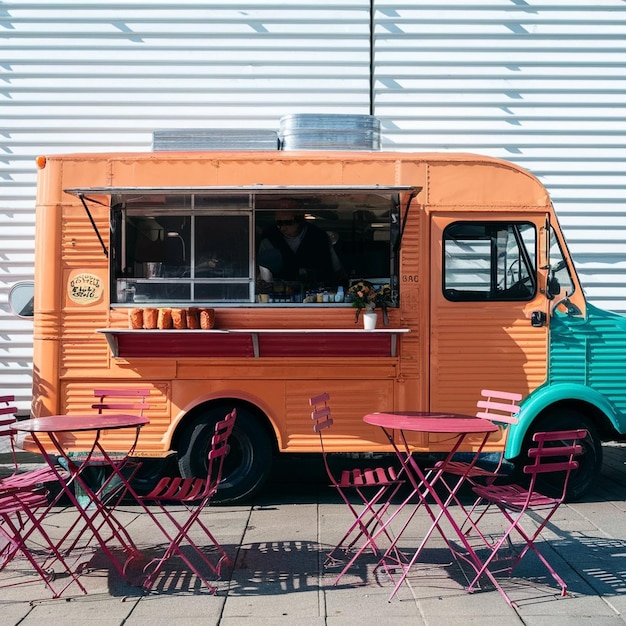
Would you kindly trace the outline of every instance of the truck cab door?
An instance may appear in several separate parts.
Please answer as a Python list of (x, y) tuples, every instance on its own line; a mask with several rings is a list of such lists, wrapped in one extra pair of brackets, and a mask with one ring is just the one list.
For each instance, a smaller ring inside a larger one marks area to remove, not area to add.
[(549, 227), (548, 214), (508, 213), (503, 217), (499, 214), (455, 213), (431, 213), (430, 347), (430, 409), (472, 413), (481, 390), (485, 388), (507, 390), (525, 394), (546, 381), (550, 303), (546, 296), (547, 265), (546, 232)]

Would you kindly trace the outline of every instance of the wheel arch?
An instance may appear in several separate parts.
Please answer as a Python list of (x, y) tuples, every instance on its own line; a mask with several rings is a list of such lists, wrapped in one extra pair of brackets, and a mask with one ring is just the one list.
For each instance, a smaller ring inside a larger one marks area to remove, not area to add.
[(192, 404), (185, 407), (180, 413), (170, 439), (170, 447), (178, 452), (181, 437), (189, 425), (193, 423), (200, 415), (209, 410), (216, 410), (223, 408), (225, 415), (234, 408), (245, 410), (256, 417), (260, 425), (265, 429), (273, 446), (273, 454), (277, 454), (280, 447), (280, 434), (276, 426), (275, 420), (270, 417), (271, 413), (263, 404), (237, 394), (232, 394), (215, 397), (207, 397), (198, 399)]
[(571, 409), (583, 414), (593, 423), (602, 440), (609, 440), (617, 434), (618, 417), (615, 410), (605, 396), (587, 386), (567, 383), (542, 387), (536, 390), (523, 400), (518, 423), (512, 428), (508, 438), (505, 455), (507, 459), (513, 459), (519, 456), (523, 449), (524, 442), (529, 431), (537, 421), (556, 409)]

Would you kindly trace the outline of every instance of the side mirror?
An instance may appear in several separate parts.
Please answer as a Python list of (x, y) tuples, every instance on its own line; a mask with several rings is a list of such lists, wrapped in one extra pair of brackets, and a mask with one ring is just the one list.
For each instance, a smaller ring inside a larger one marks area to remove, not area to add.
[(13, 314), (20, 318), (31, 319), (34, 315), (34, 281), (22, 281), (13, 285), (9, 291), (8, 300), (10, 308)]
[(555, 297), (560, 294), (561, 290), (561, 286), (556, 274), (560, 271), (565, 267), (565, 262), (562, 260), (553, 267), (550, 267), (548, 272), (547, 281), (547, 291), (546, 296), (551, 300)]
[(551, 300), (561, 292), (560, 284), (557, 278), (551, 269), (548, 274), (547, 281), (547, 289), (546, 293), (547, 297)]

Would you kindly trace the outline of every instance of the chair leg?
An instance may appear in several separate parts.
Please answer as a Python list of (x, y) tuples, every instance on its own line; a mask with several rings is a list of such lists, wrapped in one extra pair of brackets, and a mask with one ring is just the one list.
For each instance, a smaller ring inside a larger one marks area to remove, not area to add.
[(211, 541), (216, 549), (221, 555), (217, 562), (217, 565), (213, 566), (207, 559), (207, 563), (217, 576), (221, 576), (221, 568), (224, 564), (228, 565), (232, 565), (232, 561), (221, 545), (198, 516), (195, 523), (200, 526)]
[[(356, 492), (362, 501), (362, 508), (359, 513), (343, 492), (339, 492), (342, 498), (355, 518), (351, 525), (344, 534), (331, 553), (341, 550), (347, 554), (357, 541), (364, 536), (368, 537), (372, 532), (371, 527), (380, 524), (381, 516), (384, 514), (385, 502), (380, 507), (375, 508), (379, 499), (383, 496), (384, 490), (379, 491), (369, 502), (367, 498), (361, 490), (357, 489)], [(348, 545), (343, 545), (358, 527), (358, 532)], [(379, 549), (372, 542), (368, 541), (368, 544), (376, 555)]]
[[(6, 526), (10, 530), (10, 534), (3, 531), (4, 536), (8, 539), (9, 550), (5, 554), (5, 560), (2, 565), (3, 568), (19, 551), (29, 561), (44, 583), (52, 593), (54, 598), (58, 598), (74, 581), (82, 592), (86, 595), (87, 591), (76, 575), (67, 564), (60, 552), (58, 546), (52, 540), (42, 525), (42, 520), (36, 515), (34, 510), (26, 508), (22, 511), (30, 523), (30, 529), (26, 528), (26, 520), (16, 515), (17, 523), (13, 519), (11, 514), (2, 514), (1, 516)], [(45, 543), (52, 556), (51, 560), (47, 558), (42, 565), (35, 559), (26, 542), (36, 531)], [(55, 578), (54, 571), (50, 569), (55, 562), (60, 563), (70, 579), (61, 590), (56, 590), (51, 581)]]
[[(201, 574), (181, 548), (181, 544), (184, 539), (190, 547), (202, 562), (219, 577), (222, 565), (230, 560), (226, 553), (213, 535), (201, 521), (199, 516), (203, 508), (201, 504), (193, 511), (187, 507), (189, 514), (184, 524), (180, 524), (165, 506), (157, 503), (158, 508), (164, 513), (176, 530), (173, 537), (161, 526), (163, 532), (168, 539), (169, 543), (163, 555), (152, 560), (144, 567), (144, 571), (147, 575), (143, 583), (144, 588), (149, 589), (154, 585), (158, 574), (169, 559), (176, 555), (190, 568), (213, 594), (217, 593), (217, 587), (209, 582), (207, 578)], [(217, 565), (213, 564), (189, 536), (188, 531), (195, 522), (200, 526), (220, 553)]]
[(494, 545), (480, 529), (479, 523), (489, 511), (492, 505), (491, 503), (487, 503), (483, 509), (478, 513), (476, 517), (473, 516), (483, 501), (483, 498), (478, 497), (467, 514), (467, 519), (462, 523), (461, 529), (467, 527), (463, 534), (468, 538), (473, 532), (480, 538), (485, 546), (486, 547), (491, 549)]
[(526, 532), (521, 525), (521, 517), (516, 520), (512, 527), (525, 542), (523, 549), (517, 555), (509, 570), (511, 574), (519, 564), (527, 552), (531, 550), (543, 564), (554, 580), (561, 588), (561, 596), (567, 595), (567, 585), (536, 546), (535, 542), (553, 515), (557, 511), (554, 508), (543, 520), (539, 526), (535, 528), (531, 536)]
[[(385, 535), (391, 544), (394, 539), (389, 535), (384, 517), (390, 505), (391, 500), (399, 490), (401, 484), (387, 485), (379, 489), (373, 497), (368, 498), (366, 493), (360, 487), (355, 490), (362, 502), (362, 508), (359, 513), (339, 486), (337, 489), (345, 503), (356, 518), (332, 551), (327, 554), (327, 566), (339, 564), (346, 559), (337, 558), (336, 554), (340, 549), (346, 556), (363, 537), (364, 542), (359, 550), (359, 554), (369, 547), (374, 555), (378, 555), (381, 551), (376, 543), (375, 536), (382, 534), (376, 532), (379, 528)], [(355, 535), (346, 546), (345, 543), (351, 535)]]
[(514, 604), (502, 588), (489, 566), (496, 560), (498, 552), (506, 541), (512, 546), (511, 534), (515, 530), (524, 541), (524, 547), (516, 556), (514, 560), (505, 570), (510, 576), (528, 551), (532, 550), (561, 589), (561, 596), (565, 596), (567, 592), (567, 585), (537, 548), (535, 542), (556, 510), (554, 507), (530, 536), (520, 525), (525, 513), (513, 516), (505, 509), (498, 507), (510, 525), (505, 533), (491, 548), (491, 553), (467, 588), (468, 592), (473, 592), (480, 577), (485, 574), (505, 598), (509, 605), (514, 606)]
[(511, 527), (507, 531), (493, 546), (488, 557), (483, 563), (481, 567), (477, 572), (474, 578), (467, 587), (467, 591), (471, 593), (476, 590), (480, 578), (485, 574), (504, 598), (509, 606), (516, 606), (497, 580), (494, 574), (489, 568), (490, 564), (495, 560), (498, 552), (501, 547), (507, 540), (510, 533)]
[[(372, 533), (371, 541), (375, 541), (380, 535), (384, 533), (390, 541), (390, 544), (381, 558), (376, 568), (384, 566), (389, 576), (386, 564), (387, 559), (392, 559), (397, 565), (407, 563), (406, 557), (398, 550), (396, 545), (397, 539), (391, 536), (387, 529), (397, 516), (414, 496), (416, 492), (412, 491), (399, 505), (396, 511), (382, 521), (379, 529)], [(345, 565), (332, 584), (337, 585), (343, 576), (370, 545), (366, 540), (352, 556)], [(419, 507), (419, 504), (412, 512), (409, 517), (405, 522), (398, 534), (398, 538), (410, 524)]]

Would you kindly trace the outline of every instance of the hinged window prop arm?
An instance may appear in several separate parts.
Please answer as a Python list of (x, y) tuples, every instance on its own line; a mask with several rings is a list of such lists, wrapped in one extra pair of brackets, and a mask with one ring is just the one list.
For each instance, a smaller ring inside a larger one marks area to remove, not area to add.
[(394, 243), (394, 253), (396, 253), (400, 250), (405, 228), (408, 220), (409, 213), (411, 206), (413, 200), (421, 190), (421, 188), (414, 188), (411, 192), (407, 201), (405, 211), (402, 217), (401, 225), (399, 235)]
[(83, 194), (78, 194), (78, 197), (83, 205), (89, 219), (91, 223), (93, 229), (96, 234), (101, 245), (106, 258), (108, 258), (108, 251), (96, 225), (92, 215), (86, 201), (88, 199), (89, 201), (102, 206), (108, 206), (103, 203), (97, 201), (92, 198), (86, 198)]

